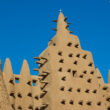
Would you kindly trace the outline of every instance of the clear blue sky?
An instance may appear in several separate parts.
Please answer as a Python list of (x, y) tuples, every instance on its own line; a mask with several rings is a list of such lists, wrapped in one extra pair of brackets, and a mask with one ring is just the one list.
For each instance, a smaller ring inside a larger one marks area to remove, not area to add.
[(68, 17), (68, 21), (72, 23), (69, 29), (73, 31), (76, 36), (77, 34), (79, 38), (83, 49), (88, 50), (92, 52), (95, 65), (99, 68), (104, 78), (105, 82), (107, 82), (108, 71), (110, 67), (110, 1), (108, 0), (0, 0), (0, 57), (2, 60), (3, 65), (6, 58), (7, 57), (9, 57), (12, 63), (14, 73), (19, 74), (23, 60), (23, 59), (27, 59), (28, 62), (30, 67), (30, 70), (32, 74), (36, 74), (36, 72), (33, 72), (33, 68), (36, 67), (35, 61), (32, 57), (37, 56), (47, 47), (48, 42), (55, 34), (56, 33), (51, 30), (56, 27), (56, 24), (51, 22), (53, 19), (57, 19), (59, 9), (62, 9), (64, 15)]

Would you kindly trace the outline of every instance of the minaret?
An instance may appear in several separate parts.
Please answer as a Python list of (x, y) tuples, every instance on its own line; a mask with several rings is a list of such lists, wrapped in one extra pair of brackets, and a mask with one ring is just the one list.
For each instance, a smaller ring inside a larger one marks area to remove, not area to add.
[(9, 97), (10, 101), (11, 104), (13, 109), (14, 109), (15, 99), (15, 89), (14, 91), (15, 82), (12, 68), (11, 63), (9, 59), (10, 58), (7, 58), (4, 65), (3, 76), (4, 81), (6, 86)]
[[(20, 109), (21, 110), (21, 109), (24, 110), (33, 109), (33, 105), (32, 90), (32, 83), (31, 79), (30, 72), (28, 64), (26, 60), (24, 60), (23, 63), (20, 74), (18, 78), (18, 82), (15, 87), (16, 91), (15, 92), (16, 98), (15, 102), (15, 106), (16, 110)], [(16, 75), (15, 78), (17, 78)]]
[(48, 105), (46, 106), (46, 110), (70, 110), (77, 109), (82, 110), (86, 109), (93, 110), (103, 110), (105, 109), (105, 105), (106, 104), (102, 103), (102, 106), (97, 106), (97, 102), (98, 103), (103, 100), (103, 99), (98, 89), (99, 85), (95, 67), (94, 64), (91, 52), (86, 51), (81, 49), (80, 43), (78, 37), (74, 35), (72, 35), (68, 28), (69, 26), (67, 22), (67, 18), (65, 17), (64, 16), (62, 12), (60, 12), (58, 17), (57, 24), (56, 32), (56, 35), (52, 38), (48, 44), (48, 48), (47, 48), (43, 51), (39, 57), (35, 57), (38, 61), (35, 63), (39, 64), (39, 68), (34, 70), (40, 71), (39, 72), (39, 76), (43, 77), (42, 78), (40, 82), (41, 84), (42, 91), (45, 93), (41, 95), (41, 96), (43, 104)]
[(12, 110), (11, 104), (9, 98), (7, 90), (4, 82), (1, 68), (1, 59), (0, 62), (0, 110)]

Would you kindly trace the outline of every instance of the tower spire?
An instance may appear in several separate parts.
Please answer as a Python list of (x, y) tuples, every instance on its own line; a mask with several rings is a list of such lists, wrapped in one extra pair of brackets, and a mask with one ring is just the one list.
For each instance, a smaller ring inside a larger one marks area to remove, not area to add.
[(68, 28), (69, 26), (66, 21), (67, 19), (67, 17), (64, 17), (64, 16), (61, 9), (58, 11), (60, 12), (58, 17), (57, 24), (57, 34), (61, 33), (59, 34), (63, 33), (62, 34), (66, 33), (70, 33), (69, 32)]

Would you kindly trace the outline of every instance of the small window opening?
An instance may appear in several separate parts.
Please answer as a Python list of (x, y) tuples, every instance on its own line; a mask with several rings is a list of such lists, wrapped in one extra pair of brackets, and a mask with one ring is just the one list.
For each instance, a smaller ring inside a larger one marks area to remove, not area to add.
[(82, 105), (83, 105), (83, 101), (79, 101), (79, 104)]
[(81, 92), (81, 89), (79, 88), (78, 87), (77, 92)]
[(65, 100), (63, 100), (62, 99), (61, 104), (65, 104)]
[(37, 81), (35, 80), (32, 81), (32, 86), (35, 86)]
[(71, 47), (72, 45), (72, 43), (70, 41), (67, 45), (67, 46)]
[(73, 54), (71, 53), (67, 56), (72, 57), (73, 57)]
[(58, 55), (61, 56), (62, 56), (62, 52), (58, 52)]
[(22, 110), (22, 107), (20, 106), (17, 108), (20, 110)]
[(15, 82), (16, 84), (19, 83), (19, 78), (15, 78)]
[(32, 97), (32, 93), (28, 93), (28, 95), (26, 96)]
[(22, 96), (19, 92), (18, 94), (18, 97), (21, 98), (22, 98)]
[(39, 100), (39, 97), (37, 96), (34, 97), (36, 98), (34, 99)]
[(89, 93), (91, 91), (88, 89), (84, 92)]
[(78, 48), (79, 46), (79, 44), (77, 44), (76, 43), (75, 48)]
[(77, 54), (76, 57), (80, 58), (80, 54)]
[(71, 72), (71, 69), (68, 69), (67, 72)]
[(91, 106), (92, 102), (88, 101), (87, 104), (89, 106)]
[(110, 98), (107, 98), (106, 101), (110, 102)]
[(60, 90), (63, 91), (64, 91), (64, 87), (61, 87)]
[(77, 71), (73, 70), (72, 73), (73, 73), (73, 77), (76, 75)]
[(97, 90), (94, 90), (93, 93), (97, 93)]
[(72, 88), (69, 88), (68, 91), (71, 92), (72, 92)]
[(72, 103), (74, 103), (71, 99), (69, 103), (72, 105), (74, 104)]
[(88, 66), (92, 67), (93, 63), (91, 62)]
[(66, 77), (65, 76), (61, 78), (63, 81), (66, 81)]
[(83, 58), (86, 59), (87, 57), (87, 55), (84, 55)]
[(98, 102), (97, 105), (100, 106), (101, 106), (101, 102)]
[(78, 62), (76, 61), (74, 61), (74, 63), (76, 66)]
[(64, 60), (62, 59), (59, 60), (60, 63), (64, 63)]
[(92, 79), (88, 79), (87, 82), (90, 83), (91, 83)]
[(103, 90), (107, 90), (108, 88), (107, 87), (103, 87)]

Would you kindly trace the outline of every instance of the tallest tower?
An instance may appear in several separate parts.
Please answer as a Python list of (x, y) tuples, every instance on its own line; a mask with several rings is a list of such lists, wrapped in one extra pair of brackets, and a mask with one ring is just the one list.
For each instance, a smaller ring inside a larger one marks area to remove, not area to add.
[[(34, 57), (39, 60), (35, 62), (39, 64), (39, 68), (35, 70), (39, 71), (39, 76), (41, 76), (42, 77), (40, 82), (41, 84), (41, 88), (43, 92), (40, 97), (42, 100), (45, 109), (48, 110), (86, 110), (110, 110), (110, 101), (105, 101), (106, 99), (104, 94), (107, 94), (101, 89), (105, 87), (110, 88), (108, 85), (104, 85), (104, 83), (101, 75), (99, 71), (94, 66), (93, 58), (92, 57), (91, 52), (86, 51), (81, 48), (79, 40), (77, 36), (71, 34), (71, 32), (68, 28), (69, 26), (67, 22), (67, 17), (64, 17), (63, 13), (61, 12), (60, 11), (58, 18), (58, 20), (54, 20), (57, 24), (57, 28), (53, 29), (56, 31), (56, 35), (52, 38), (48, 44), (48, 47), (43, 51), (39, 57)], [(110, 98), (110, 93), (108, 93), (106, 97)]]

